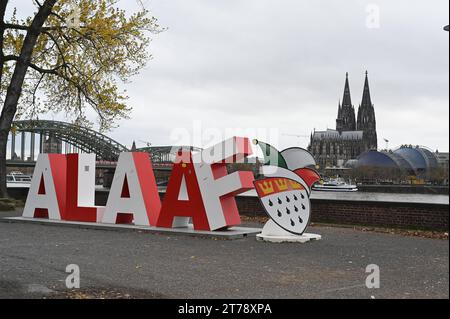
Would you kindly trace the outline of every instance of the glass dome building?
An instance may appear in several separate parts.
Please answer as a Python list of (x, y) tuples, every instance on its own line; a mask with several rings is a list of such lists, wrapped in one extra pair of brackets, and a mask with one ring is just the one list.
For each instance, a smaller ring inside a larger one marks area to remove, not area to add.
[(438, 168), (438, 160), (434, 153), (424, 147), (416, 146), (417, 147), (409, 146), (402, 146), (394, 151), (383, 151), (381, 152), (372, 150), (364, 153), (359, 156), (356, 166), (358, 168), (396, 169), (398, 169), (410, 175), (423, 176), (430, 172), (434, 168)]
[(390, 168), (398, 168), (398, 164), (396, 162), (392, 157), (392, 154), (385, 152), (380, 152), (373, 150), (369, 150), (359, 156), (358, 161), (355, 167), (367, 167)]

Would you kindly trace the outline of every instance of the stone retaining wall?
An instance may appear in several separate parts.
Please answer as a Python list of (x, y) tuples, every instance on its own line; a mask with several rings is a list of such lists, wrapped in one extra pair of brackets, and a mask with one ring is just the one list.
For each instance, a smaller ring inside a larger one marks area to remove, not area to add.
[[(441, 231), (448, 231), (449, 227), (449, 204), (395, 202), (371, 201), (335, 200), (324, 199), (320, 199), (312, 199), (312, 222), (321, 223), (374, 226), (379, 227), (432, 230)], [(237, 200), (238, 207), (241, 214), (247, 216), (265, 216), (264, 211), (257, 197), (247, 196), (239, 196)], [(107, 191), (99, 191), (96, 195), (96, 205), (105, 206), (108, 194)], [(26, 199), (26, 190), (23, 194), (18, 189), (9, 195), (17, 199)]]

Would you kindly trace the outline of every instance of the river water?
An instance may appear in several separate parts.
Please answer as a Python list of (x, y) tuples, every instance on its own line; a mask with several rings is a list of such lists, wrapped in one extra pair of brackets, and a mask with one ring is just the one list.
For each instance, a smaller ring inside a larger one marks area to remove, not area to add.
[[(449, 205), (449, 195), (421, 194), (412, 194), (390, 193), (381, 193), (359, 192), (341, 192), (319, 191), (312, 191), (311, 199), (326, 200), (358, 201), (392, 202), (401, 203), (435, 204), (444, 205)], [(252, 190), (241, 195), (242, 196), (256, 197), (256, 190)]]

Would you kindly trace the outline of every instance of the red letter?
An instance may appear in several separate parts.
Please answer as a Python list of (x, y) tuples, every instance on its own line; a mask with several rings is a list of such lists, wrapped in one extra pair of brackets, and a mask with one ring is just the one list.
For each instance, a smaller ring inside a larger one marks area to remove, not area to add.
[(210, 230), (202, 198), (198, 184), (194, 166), (192, 162), (192, 156), (190, 152), (180, 152), (175, 162), (164, 199), (160, 215), (157, 224), (158, 227), (170, 228), (175, 227), (187, 227), (190, 216), (192, 217), (195, 230)]
[(95, 166), (96, 154), (69, 154), (67, 157), (67, 189), (66, 212), (62, 219), (68, 221), (91, 222), (93, 223), (97, 222), (97, 207), (94, 207), (95, 203)]

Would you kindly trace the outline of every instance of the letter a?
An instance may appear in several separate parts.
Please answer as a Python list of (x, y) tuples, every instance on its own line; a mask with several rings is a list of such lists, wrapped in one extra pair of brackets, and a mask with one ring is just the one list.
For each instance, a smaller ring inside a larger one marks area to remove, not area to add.
[(147, 153), (122, 153), (119, 158), (113, 182), (107, 204), (102, 220), (103, 223), (118, 224), (128, 223), (143, 226), (150, 226), (156, 224), (161, 206), (160, 200), (152, 167), (149, 154)]
[(28, 218), (47, 218), (53, 220), (60, 220), (65, 213), (66, 179), (66, 159), (64, 155), (54, 154), (40, 154), (37, 161), (23, 213), (23, 217)]
[(168, 228), (177, 227), (188, 227), (189, 217), (192, 217), (195, 230), (210, 230), (209, 225), (201, 195), (194, 167), (192, 163), (192, 157), (190, 152), (180, 152), (177, 157), (172, 172), (164, 199), (161, 212), (157, 224), (158, 227)]

